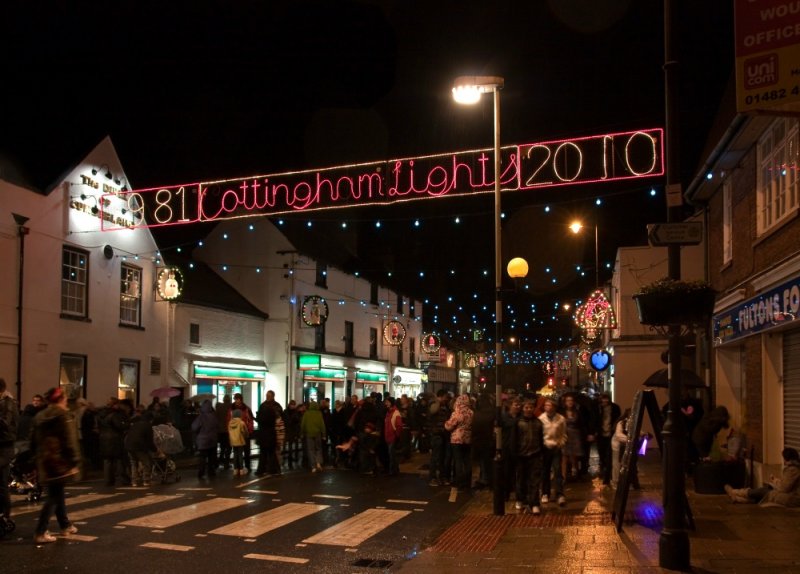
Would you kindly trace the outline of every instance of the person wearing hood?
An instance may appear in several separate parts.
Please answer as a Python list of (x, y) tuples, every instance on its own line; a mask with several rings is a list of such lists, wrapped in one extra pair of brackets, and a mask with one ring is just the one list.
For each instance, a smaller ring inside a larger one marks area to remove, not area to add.
[(784, 460), (784, 468), (780, 480), (774, 476), (770, 476), (770, 482), (759, 488), (749, 488), (735, 489), (726, 484), (724, 489), (734, 503), (759, 503), (763, 506), (773, 506), (800, 507), (800, 454), (795, 448), (787, 447), (782, 450), (782, 456)]
[(218, 420), (213, 408), (210, 400), (206, 399), (201, 406), (200, 413), (192, 423), (191, 429), (195, 436), (195, 442), (198, 452), (199, 457), (198, 474), (198, 479), (203, 479), (207, 470), (209, 478), (214, 478), (216, 474), (217, 463), (216, 456), (218, 432)]
[(47, 486), (48, 492), (41, 510), (35, 531), (34, 544), (54, 543), (57, 539), (48, 532), (48, 524), (54, 512), (63, 536), (68, 536), (78, 531), (68, 518), (65, 497), (65, 484), (79, 476), (80, 452), (75, 424), (67, 405), (67, 396), (60, 387), (49, 389), (45, 396), (48, 406), (37, 414), (33, 422), (33, 444), (37, 459), (37, 470), (39, 483)]
[(306, 444), (309, 464), (312, 473), (322, 470), (322, 445), (323, 437), (326, 436), (326, 429), (322, 414), (318, 403), (313, 401), (309, 405), (308, 409), (303, 415), (300, 425), (300, 432)]
[(130, 427), (125, 436), (124, 444), (129, 456), (131, 467), (130, 471), (132, 486), (150, 486), (151, 474), (153, 463), (151, 453), (158, 450), (154, 440), (153, 423), (153, 411), (146, 410), (137, 413), (132, 417)]
[(471, 482), (471, 470), (470, 447), (472, 439), (472, 425), (473, 413), (470, 400), (468, 395), (463, 394), (456, 397), (454, 410), (450, 417), (445, 423), (445, 429), (451, 433), (450, 438), (453, 454), (454, 476), (454, 486), (459, 489), (468, 489)]
[(697, 453), (701, 460), (708, 459), (710, 456), (716, 436), (722, 428), (729, 428), (730, 415), (726, 407), (722, 406), (717, 406), (704, 416), (697, 425), (692, 434), (691, 439), (697, 449)]

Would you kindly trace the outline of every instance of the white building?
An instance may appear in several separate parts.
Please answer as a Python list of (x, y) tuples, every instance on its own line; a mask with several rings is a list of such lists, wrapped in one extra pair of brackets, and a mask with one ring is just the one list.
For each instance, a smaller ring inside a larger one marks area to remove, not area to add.
[[(23, 404), (30, 403), (31, 397), (61, 383), (73, 398), (83, 397), (103, 405), (109, 396), (127, 397), (139, 401), (165, 382), (160, 360), (165, 355), (168, 304), (155, 301), (153, 287), (160, 264), (155, 243), (148, 229), (127, 229), (139, 221), (139, 205), (116, 196), (123, 188), (130, 187), (110, 139), (106, 138), (82, 161), (47, 190), (35, 190), (13, 182), (6, 171), (0, 173), (0, 260), (7, 271), (0, 283), (0, 372)], [(103, 233), (102, 225), (110, 220), (123, 229)]]

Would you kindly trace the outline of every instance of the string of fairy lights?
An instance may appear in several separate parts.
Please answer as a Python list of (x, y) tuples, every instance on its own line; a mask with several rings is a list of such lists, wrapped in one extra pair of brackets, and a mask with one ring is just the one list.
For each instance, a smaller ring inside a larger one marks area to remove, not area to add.
[[(473, 263), (441, 269), (405, 266), (395, 266), (390, 269), (370, 268), (347, 270), (350, 274), (391, 287), (402, 278), (405, 285), (412, 285), (411, 289), (398, 290), (400, 295), (415, 297), (410, 291), (425, 292), (429, 282), (435, 278), (453, 285), (470, 285), (469, 289), (454, 289), (452, 293), (434, 299), (430, 296), (416, 298), (424, 303), (424, 311), (416, 310), (417, 320), (422, 316), (425, 331), (441, 334), (449, 344), (467, 350), (474, 350), (477, 342), (484, 349), (488, 368), (494, 364), (494, 280), (492, 262)], [(504, 335), (503, 361), (507, 364), (543, 364), (552, 360), (559, 350), (574, 343), (575, 308), (583, 303), (595, 286), (593, 265), (576, 262), (570, 265), (568, 276), (549, 265), (531, 271), (537, 282), (550, 282), (551, 293), (543, 296), (534, 294), (530, 279), (517, 286), (517, 294), (503, 305)], [(454, 228), (469, 228), (472, 218), (487, 218), (486, 211), (463, 214), (437, 213), (423, 217), (345, 218), (331, 217), (336, 210), (331, 210), (316, 218), (282, 217), (272, 218), (270, 222), (280, 229), (291, 227), (338, 229), (344, 232), (363, 231), (368, 228), (374, 233), (400, 237), (413, 231), (433, 227), (445, 234), (444, 224), (449, 221)], [(187, 264), (189, 274), (196, 264), (195, 254), (204, 247), (204, 239), (161, 247), (157, 253), (122, 255), (137, 258), (146, 257), (159, 264), (173, 252), (189, 259)], [(332, 305), (355, 305), (385, 318), (395, 318), (394, 301), (382, 300), (377, 311), (370, 309), (370, 302), (340, 293), (329, 292), (328, 298)], [(234, 270), (261, 273), (279, 268), (202, 260), (222, 275)], [(635, 193), (657, 198), (659, 193), (655, 188), (649, 187), (609, 194), (591, 200), (595, 208), (601, 208), (609, 196)], [(560, 285), (578, 280), (585, 296), (568, 296), (559, 291)], [(569, 202), (525, 206), (549, 214), (555, 214), (566, 203), (577, 203), (573, 200)], [(606, 276), (614, 265), (612, 261), (600, 261), (600, 268)], [(245, 226), (245, 232), (256, 231), (259, 221)], [(223, 241), (233, 238), (230, 231), (221, 235)], [(418, 289), (413, 288), (412, 278), (416, 280)], [(307, 268), (297, 266), (291, 272)], [(512, 345), (507, 342), (511, 337), (516, 342)]]

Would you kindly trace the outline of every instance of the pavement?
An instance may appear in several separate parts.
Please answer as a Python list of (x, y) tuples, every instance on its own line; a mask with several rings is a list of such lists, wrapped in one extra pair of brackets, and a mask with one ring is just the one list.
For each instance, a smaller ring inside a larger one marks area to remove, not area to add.
[[(434, 543), (407, 561), (395, 564), (390, 571), (408, 573), (465, 574), (493, 572), (526, 572), (615, 574), (673, 572), (659, 567), (659, 540), (663, 524), (662, 490), (663, 479), (659, 450), (652, 450), (639, 460), (640, 491), (630, 489), (622, 530), (618, 533), (611, 516), (615, 492), (596, 478), (568, 482), (565, 489), (568, 502), (562, 509), (552, 502), (543, 506), (543, 515), (518, 514), (512, 502), (506, 503), (505, 516), (493, 515), (493, 493), (488, 489), (457, 495), (471, 497), (452, 526), (440, 534)], [(689, 531), (691, 573), (800, 573), (800, 509), (731, 503), (727, 495), (695, 494), (692, 479), (687, 478), (687, 498), (695, 523), (695, 531)]]

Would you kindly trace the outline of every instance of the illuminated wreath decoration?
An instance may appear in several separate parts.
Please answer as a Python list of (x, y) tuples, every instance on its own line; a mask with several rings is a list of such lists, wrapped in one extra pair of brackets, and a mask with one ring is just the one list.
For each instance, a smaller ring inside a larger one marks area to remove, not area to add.
[(575, 320), (578, 327), (585, 330), (589, 333), (598, 329), (613, 329), (617, 328), (617, 323), (615, 314), (612, 305), (606, 298), (604, 293), (600, 290), (596, 290), (585, 303), (577, 308), (575, 315)]
[(325, 323), (328, 317), (329, 312), (329, 308), (325, 299), (316, 295), (305, 297), (302, 306), (302, 319), (305, 324), (310, 327), (316, 327)]
[(156, 286), (159, 297), (164, 300), (171, 301), (177, 299), (181, 294), (184, 287), (184, 281), (183, 276), (178, 268), (174, 267), (167, 267), (161, 269), (157, 276)]
[(422, 350), (426, 353), (431, 355), (438, 354), (441, 345), (441, 341), (439, 336), (433, 333), (423, 334)]
[(402, 323), (396, 320), (393, 320), (386, 323), (383, 332), (383, 336), (386, 343), (393, 346), (400, 346), (403, 342), (406, 336), (406, 329)]
[(476, 368), (479, 364), (480, 360), (477, 354), (470, 353), (466, 353), (464, 357), (465, 365), (466, 363), (467, 368)]

